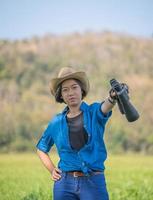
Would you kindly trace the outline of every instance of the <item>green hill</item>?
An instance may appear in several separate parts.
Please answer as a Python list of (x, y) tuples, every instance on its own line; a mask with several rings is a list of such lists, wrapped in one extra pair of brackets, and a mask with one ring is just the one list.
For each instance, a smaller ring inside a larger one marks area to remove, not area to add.
[(87, 102), (98, 101), (102, 101), (107, 95), (110, 87), (108, 82), (112, 78), (116, 78), (121, 82), (125, 82), (129, 85), (130, 91), (130, 99), (140, 112), (140, 119), (134, 123), (128, 123), (124, 116), (120, 114), (117, 107), (114, 110), (113, 116), (111, 120), (107, 125), (106, 134), (107, 147), (113, 152), (133, 151), (149, 153), (153, 153), (153, 132), (152, 128), (153, 120), (152, 104), (153, 100), (153, 39), (138, 38), (109, 32), (95, 33), (87, 32), (83, 34), (76, 33), (69, 35), (58, 36), (54, 35), (47, 35), (41, 38), (34, 37), (28, 40), (14, 41), (0, 40), (0, 133), (0, 151), (22, 151), (33, 150), (34, 146), (49, 120), (55, 113), (60, 111), (64, 105), (59, 105), (55, 104), (54, 100), (49, 91), (49, 81), (54, 74), (63, 66), (73, 66), (78, 69), (86, 71), (90, 80), (91, 88), (89, 95), (86, 99)]

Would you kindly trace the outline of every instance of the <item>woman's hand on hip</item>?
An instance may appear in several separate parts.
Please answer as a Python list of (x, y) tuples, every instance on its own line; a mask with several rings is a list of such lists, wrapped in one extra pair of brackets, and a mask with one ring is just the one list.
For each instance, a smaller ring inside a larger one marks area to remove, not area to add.
[(60, 179), (61, 177), (61, 175), (62, 171), (60, 169), (56, 168), (54, 168), (51, 173), (51, 177), (53, 181), (56, 181)]

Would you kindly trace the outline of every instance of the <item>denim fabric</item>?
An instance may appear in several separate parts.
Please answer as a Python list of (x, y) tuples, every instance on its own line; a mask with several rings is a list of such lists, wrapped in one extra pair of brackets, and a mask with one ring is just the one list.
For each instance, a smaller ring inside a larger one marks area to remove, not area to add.
[(37, 146), (38, 149), (46, 153), (48, 153), (53, 145), (54, 143), (57, 149), (60, 160), (57, 166), (63, 171), (81, 171), (87, 174), (94, 170), (98, 170), (103, 171), (105, 167), (104, 166), (104, 162), (107, 158), (107, 154), (103, 138), (104, 136), (105, 125), (112, 112), (111, 111), (105, 115), (101, 112), (101, 103), (94, 103), (89, 105), (82, 101), (80, 108), (83, 114), (83, 122), (85, 130), (88, 135), (88, 140), (86, 144), (78, 151), (72, 149), (69, 139), (68, 125), (66, 120), (66, 116), (68, 111), (68, 107), (65, 108), (63, 112), (57, 115), (51, 120), (49, 124), (38, 143)]
[(109, 198), (106, 186), (104, 173), (91, 175), (82, 177), (72, 177), (74, 176), (67, 173), (62, 173), (62, 178), (54, 183), (53, 196), (54, 194), (54, 200), (109, 200)]

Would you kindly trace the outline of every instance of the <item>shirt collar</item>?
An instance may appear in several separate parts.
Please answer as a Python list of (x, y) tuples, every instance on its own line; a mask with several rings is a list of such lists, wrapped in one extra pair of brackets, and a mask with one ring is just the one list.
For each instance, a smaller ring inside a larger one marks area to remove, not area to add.
[[(83, 101), (80, 106), (80, 110), (83, 111), (87, 110), (88, 106), (88, 104), (87, 104)], [(67, 105), (62, 112), (62, 114), (66, 114), (67, 113), (69, 109)]]

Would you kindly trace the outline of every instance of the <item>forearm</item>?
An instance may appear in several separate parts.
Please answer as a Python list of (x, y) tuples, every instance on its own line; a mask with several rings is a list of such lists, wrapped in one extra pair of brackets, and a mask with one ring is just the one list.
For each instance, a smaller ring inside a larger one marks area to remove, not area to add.
[(112, 98), (109, 97), (107, 98), (106, 99), (103, 104), (102, 103), (101, 109), (104, 114), (106, 114), (110, 111), (111, 111), (113, 107), (114, 107), (116, 103)]
[(44, 151), (37, 150), (37, 153), (44, 166), (45, 166), (50, 173), (52, 173), (53, 169), (54, 171), (55, 166), (47, 153), (42, 152)]

